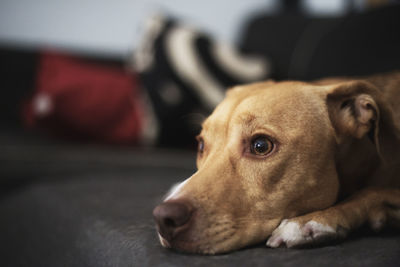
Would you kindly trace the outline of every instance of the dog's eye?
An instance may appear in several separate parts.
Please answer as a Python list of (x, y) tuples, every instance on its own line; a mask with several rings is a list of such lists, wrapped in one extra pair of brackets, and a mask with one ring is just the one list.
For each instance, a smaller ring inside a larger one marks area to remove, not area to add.
[(262, 156), (269, 154), (272, 150), (273, 148), (273, 144), (267, 136), (256, 136), (256, 137), (252, 139), (251, 144), (250, 150), (252, 154)]
[(204, 151), (204, 140), (201, 138), (199, 138), (198, 141), (198, 153), (202, 154)]

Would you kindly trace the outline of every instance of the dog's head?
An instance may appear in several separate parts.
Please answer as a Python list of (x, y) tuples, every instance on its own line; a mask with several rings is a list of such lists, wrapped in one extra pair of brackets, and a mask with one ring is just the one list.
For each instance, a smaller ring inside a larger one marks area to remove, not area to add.
[(153, 213), (157, 223), (157, 228), (162, 245), (182, 251), (207, 254), (222, 253), (266, 240), (282, 219), (329, 207), (336, 201), (339, 185), (335, 156), (338, 145), (346, 135), (362, 139), (372, 128), (379, 114), (373, 97), (364, 93), (371, 87), (362, 82), (352, 83), (320, 85), (297, 82), (282, 82), (276, 83), (272, 81), (237, 87), (229, 90), (225, 99), (204, 122), (198, 140), (197, 172), (189, 178), (172, 189), (162, 204), (156, 207)]

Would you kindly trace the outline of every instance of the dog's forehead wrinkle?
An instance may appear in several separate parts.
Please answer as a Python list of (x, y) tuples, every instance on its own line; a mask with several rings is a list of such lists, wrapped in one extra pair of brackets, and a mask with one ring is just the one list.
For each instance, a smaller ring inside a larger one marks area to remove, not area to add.
[[(288, 108), (288, 106), (297, 106), (302, 98), (301, 92), (293, 91), (286, 89), (281, 89), (277, 95), (275, 90), (261, 90), (242, 99), (237, 104), (231, 118), (239, 124), (243, 123), (249, 125), (255, 122), (266, 123), (264, 124), (272, 123), (277, 125), (286, 117), (295, 117), (302, 110), (297, 110), (294, 113), (293, 109)], [(295, 101), (292, 99), (300, 99)]]
[(254, 121), (259, 118), (256, 114), (252, 113), (249, 111), (245, 112), (242, 112), (244, 113), (237, 115), (237, 119), (236, 119), (238, 124), (243, 125), (248, 125), (252, 123)]
[(204, 122), (202, 126), (204, 135), (209, 132), (214, 134), (214, 139), (217, 139), (217, 135), (224, 139), (226, 141), (228, 141), (228, 137), (230, 133), (231, 126), (235, 120), (235, 113), (239, 105), (248, 98), (248, 96), (244, 96), (239, 98), (228, 97), (222, 102), (217, 107), (214, 111)]

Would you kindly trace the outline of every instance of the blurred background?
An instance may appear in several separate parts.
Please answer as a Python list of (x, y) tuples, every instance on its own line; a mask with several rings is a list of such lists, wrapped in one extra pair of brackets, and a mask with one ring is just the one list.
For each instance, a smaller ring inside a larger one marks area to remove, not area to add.
[(204, 1), (189, 2), (181, 0), (167, 1), (97, 1), (3, 0), (0, 4), (0, 34), (1, 74), (3, 78), (3, 94), (0, 118), (5, 122), (1, 125), (12, 125), (58, 137), (86, 142), (135, 145), (139, 144), (178, 147), (194, 147), (194, 136), (199, 130), (201, 122), (223, 98), (226, 89), (234, 85), (269, 79), (296, 79), (307, 80), (336, 75), (365, 75), (399, 68), (399, 36), (396, 29), (399, 25), (397, 1), (381, 0), (307, 0), (289, 1), (267, 0), (232, 1), (224, 0), (214, 2)]
[(261, 9), (273, 12), (278, 8), (280, 1), (268, 0), (233, 1), (223, 0), (213, 2), (207, 1), (194, 1), (190, 2), (181, 0), (164, 1), (160, 0), (119, 0), (112, 3), (106, 0), (63, 1), (41, 0), (36, 1), (22, 0), (17, 1), (9, 0), (3, 0), (1, 4), (0, 14), (1, 18), (0, 35), (1, 41), (15, 45), (39, 47), (46, 45), (78, 51), (124, 57), (136, 47), (142, 38), (141, 31), (144, 23), (147, 18), (155, 13), (165, 13), (191, 23), (203, 29), (224, 40), (235, 41), (239, 29), (247, 16)]
[(359, 238), (352, 242), (319, 250), (298, 251), (276, 250), (266, 252), (263, 246), (220, 257), (195, 257), (165, 252), (158, 243), (151, 214), (153, 208), (172, 184), (190, 176), (195, 170), (195, 135), (199, 133), (201, 122), (223, 98), (227, 89), (235, 85), (270, 79), (280, 80), (291, 79), (309, 80), (332, 76), (359, 76), (400, 69), (400, 5), (394, 0), (206, 0), (199, 1), (177, 0), (0, 0), (0, 198), (0, 257), (2, 266), (180, 266), (247, 266), (249, 259), (263, 267), (267, 262), (286, 267), (288, 254), (292, 265), (342, 265), (345, 259), (370, 266), (398, 266), (398, 235)]
[(314, 0), (294, 1), (260, 0), (238, 1), (239, 0), (199, 1), (190, 2), (182, 0), (163, 1), (159, 0), (119, 0), (112, 3), (105, 0), (64, 1), (38, 0), (33, 2), (28, 0), (3, 0), (0, 4), (1, 23), (0, 28), (0, 37), (3, 44), (15, 45), (21, 47), (38, 47), (49, 46), (95, 54), (124, 57), (136, 47), (142, 38), (141, 31), (145, 20), (155, 13), (165, 13), (197, 26), (219, 39), (235, 43), (239, 42), (240, 34), (244, 23), (253, 16), (260, 14), (279, 15), (285, 10), (285, 5), (297, 5), (298, 11), (305, 15), (312, 16), (342, 16), (351, 12), (361, 12), (375, 5), (388, 3), (392, 1), (338, 0), (330, 0), (320, 1)]

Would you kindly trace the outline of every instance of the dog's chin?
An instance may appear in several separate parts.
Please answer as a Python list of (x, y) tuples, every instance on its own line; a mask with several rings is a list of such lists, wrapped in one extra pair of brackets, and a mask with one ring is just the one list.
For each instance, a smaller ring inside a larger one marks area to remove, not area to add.
[[(219, 218), (220, 219), (213, 219), (202, 225), (198, 220), (190, 226), (182, 231), (172, 238), (163, 237), (159, 232), (158, 234), (161, 245), (166, 248), (185, 253), (211, 255), (228, 253), (249, 246), (264, 242), (276, 227), (281, 219), (263, 220), (258, 223), (246, 224), (239, 225), (232, 220)], [(211, 221), (215, 223), (210, 223)]]
[(183, 239), (178, 237), (171, 240), (167, 240), (158, 233), (158, 235), (161, 245), (166, 248), (185, 253), (192, 254), (199, 254), (210, 255), (221, 254), (229, 252), (240, 248), (238, 245), (238, 238), (228, 232), (225, 235), (220, 233), (218, 234), (218, 238), (207, 239), (198, 237), (187, 238)]

